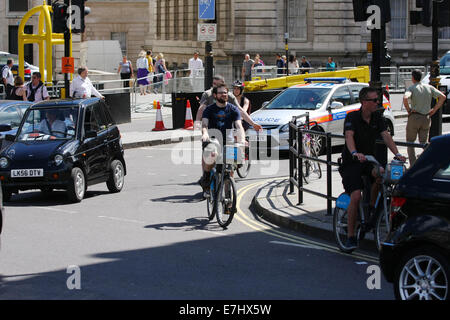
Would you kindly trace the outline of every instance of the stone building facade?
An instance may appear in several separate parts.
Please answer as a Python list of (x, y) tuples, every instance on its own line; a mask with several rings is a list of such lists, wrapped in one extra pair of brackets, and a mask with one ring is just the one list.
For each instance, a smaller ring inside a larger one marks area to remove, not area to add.
[[(253, 56), (257, 53), (261, 54), (266, 64), (274, 64), (276, 51), (285, 54), (285, 34), (289, 35), (288, 41), (289, 53), (299, 56), (306, 55), (314, 66), (319, 67), (325, 64), (327, 56), (333, 56), (339, 67), (368, 64), (366, 47), (371, 38), (363, 23), (354, 23), (352, 0), (216, 0), (217, 24), (218, 28), (217, 41), (213, 43), (214, 60), (217, 71), (231, 77), (237, 77), (245, 52)], [(197, 41), (197, 31), (198, 17), (198, 0), (89, 0), (86, 4), (91, 8), (91, 12), (86, 18), (86, 31), (81, 40), (120, 40), (123, 52), (135, 63), (139, 51), (143, 49), (152, 49), (154, 53), (163, 52), (170, 68), (184, 68), (195, 50), (199, 50), (204, 60), (205, 43)], [(423, 65), (431, 59), (431, 28), (409, 24), (409, 11), (415, 9), (415, 0), (390, 0), (392, 21), (387, 24), (387, 42), (393, 65)], [(0, 2), (0, 24), (10, 27), (0, 30), (0, 44), (3, 51), (9, 51), (8, 29), (17, 24), (24, 12), (12, 12), (7, 8), (10, 2), (18, 3), (25, 1), (29, 7), (41, 4), (45, 0), (8, 0)], [(441, 29), (439, 44), (440, 54), (450, 50), (450, 28)], [(35, 51), (33, 63), (37, 63), (37, 48)], [(32, 22), (36, 29), (37, 18)]]

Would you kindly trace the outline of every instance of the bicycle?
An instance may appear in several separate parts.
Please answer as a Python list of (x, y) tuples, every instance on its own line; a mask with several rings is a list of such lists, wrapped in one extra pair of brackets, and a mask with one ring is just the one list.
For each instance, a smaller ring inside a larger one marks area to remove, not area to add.
[[(368, 162), (373, 163), (376, 167), (378, 174), (382, 179), (380, 191), (378, 192), (373, 214), (377, 215), (372, 219), (377, 222), (373, 228), (377, 248), (379, 251), (383, 242), (390, 230), (389, 213), (392, 190), (395, 185), (404, 173), (406, 169), (403, 162), (399, 161), (394, 158), (388, 165), (383, 175), (379, 174), (381, 166), (377, 160), (372, 156), (365, 156)], [(340, 250), (346, 253), (350, 253), (355, 249), (350, 249), (345, 245), (348, 238), (348, 222), (347, 209), (350, 202), (350, 195), (344, 192), (336, 199), (336, 206), (333, 215), (333, 231), (338, 246)], [(359, 204), (356, 226), (356, 235), (358, 243), (364, 239), (366, 232), (371, 231), (371, 227), (365, 222), (369, 220), (369, 207), (371, 188), (371, 184), (368, 178), (363, 176), (364, 185), (362, 199)]]
[[(322, 172), (321, 167), (319, 162), (307, 159), (303, 159), (302, 174), (305, 183), (309, 183), (311, 176), (315, 176), (316, 179), (320, 179), (322, 176)], [(304, 154), (309, 157), (317, 157), (318, 153), (315, 147), (315, 141), (310, 133), (304, 133), (303, 135), (302, 142), (303, 146)]]
[(225, 164), (216, 164), (214, 168), (211, 171), (209, 193), (206, 194), (207, 210), (208, 218), (210, 221), (216, 216), (218, 224), (225, 229), (231, 223), (235, 213), (237, 212), (236, 204), (237, 196), (236, 185), (234, 179), (231, 175), (231, 173), (238, 154), (237, 147), (233, 146), (234, 147), (224, 146)]

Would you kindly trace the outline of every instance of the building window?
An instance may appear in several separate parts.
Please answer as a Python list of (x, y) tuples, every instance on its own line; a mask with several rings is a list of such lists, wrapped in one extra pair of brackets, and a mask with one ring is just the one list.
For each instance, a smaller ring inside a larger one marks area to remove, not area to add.
[(127, 33), (123, 32), (112, 32), (111, 35), (111, 40), (115, 40), (119, 41), (122, 53), (123, 56), (127, 55)]
[(305, 40), (307, 35), (307, 17), (306, 13), (307, 7), (307, 0), (288, 0), (288, 29), (290, 39)]
[(442, 27), (440, 28), (439, 29), (439, 39), (450, 39), (450, 27)]
[(407, 4), (407, 0), (391, 0), (390, 4), (391, 8), (390, 34), (392, 39), (407, 39), (407, 17), (408, 11)]
[(9, 0), (9, 11), (12, 12), (24, 12), (28, 11), (28, 0)]

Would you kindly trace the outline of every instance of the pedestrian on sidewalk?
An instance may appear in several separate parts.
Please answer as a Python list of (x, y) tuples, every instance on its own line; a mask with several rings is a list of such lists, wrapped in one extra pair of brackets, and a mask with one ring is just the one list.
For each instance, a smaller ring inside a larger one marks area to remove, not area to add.
[(286, 66), (283, 59), (282, 60), (281, 54), (277, 53), (276, 56), (276, 57), (277, 75), (279, 76), (285, 74)]
[(260, 59), (260, 58), (259, 54), (255, 56), (255, 58), (254, 62), (252, 66), (252, 70), (255, 70), (256, 67), (256, 73), (260, 73), (264, 72), (264, 69), (262, 68), (264, 65)]
[(289, 56), (288, 69), (289, 74), (297, 74), (299, 69), (299, 64), (296, 57), (292, 54)]
[(14, 80), (14, 86), (9, 94), (8, 100), (28, 101), (27, 100), (27, 92), (23, 79), (19, 76), (17, 76)]
[(250, 55), (249, 54), (245, 54), (245, 55), (242, 67), (241, 78), (244, 81), (251, 81), (251, 75), (252, 67), (254, 63), (254, 59), (250, 59)]
[(125, 88), (129, 88), (130, 86), (130, 80), (133, 75), (133, 70), (132, 63), (127, 58), (127, 56), (123, 56), (123, 60), (119, 63), (118, 73), (120, 74), (121, 78), (121, 80), (125, 80), (127, 81), (123, 81), (123, 87)]
[(136, 65), (137, 69), (137, 74), (138, 84), (140, 88), (140, 95), (146, 95), (146, 89), (149, 84), (148, 79), (149, 67), (148, 62), (145, 51), (141, 51), (139, 54), (139, 59), (138, 57)]
[(156, 76), (154, 82), (156, 81), (155, 85), (154, 86), (154, 92), (157, 93), (160, 88), (162, 93), (161, 85), (164, 78), (165, 73), (168, 71), (166, 65), (166, 64), (163, 53), (159, 53), (156, 58), (157, 60), (155, 64), (155, 72)]
[(83, 66), (78, 69), (78, 75), (72, 82), (70, 86), (70, 97), (75, 98), (91, 98), (92, 94), (101, 99), (105, 99), (105, 97), (97, 91), (88, 77), (88, 68)]
[[(148, 81), (150, 85), (153, 81), (154, 69), (154, 65), (156, 62), (156, 58), (155, 60), (152, 56), (152, 52), (151, 50), (147, 50), (146, 55), (146, 57), (148, 61), (148, 72), (149, 70), (148, 77)], [(152, 87), (148, 86), (148, 90), (145, 91), (148, 91), (146, 92), (151, 94), (151, 88)]]
[(327, 63), (326, 66), (326, 71), (336, 71), (336, 63), (334, 62), (332, 57), (328, 57)]
[(193, 58), (192, 57), (189, 61), (188, 67), (190, 71), (190, 80), (193, 92), (199, 92), (204, 90), (202, 84), (202, 73), (204, 68), (202, 60), (199, 57), (199, 52), (195, 50)]
[(39, 72), (33, 72), (31, 79), (31, 82), (27, 84), (26, 88), (27, 90), (27, 100), (33, 102), (38, 102), (46, 100), (50, 100), (50, 98), (46, 87), (42, 81), (41, 80), (41, 73)]
[(310, 63), (306, 58), (305, 56), (302, 56), (300, 66), (301, 74), (309, 73), (311, 68), (311, 64)]
[(14, 77), (12, 71), (13, 63), (14, 63), (12, 59), (8, 59), (6, 65), (2, 67), (1, 75), (2, 79), (2, 83), (5, 88), (6, 98), (7, 100), (11, 91), (14, 86)]
[[(425, 144), (427, 141), (431, 122), (431, 118), (442, 106), (446, 99), (445, 95), (434, 87), (428, 84), (424, 84), (420, 82), (422, 78), (422, 72), (419, 70), (412, 70), (412, 79), (413, 85), (407, 89), (403, 98), (403, 102), (406, 110), (408, 113), (408, 119), (406, 129), (406, 141), (409, 142), (414, 143), (418, 135), (420, 144)], [(415, 147), (407, 147), (410, 166), (413, 166), (416, 160)], [(438, 100), (435, 106), (431, 109), (431, 104), (433, 98)], [(408, 98), (411, 98), (411, 107), (409, 104)]]

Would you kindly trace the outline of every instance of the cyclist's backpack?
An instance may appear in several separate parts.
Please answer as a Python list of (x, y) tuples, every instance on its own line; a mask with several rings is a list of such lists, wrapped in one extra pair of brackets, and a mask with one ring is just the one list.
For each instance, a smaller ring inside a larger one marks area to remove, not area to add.
[(27, 99), (29, 100), (27, 101), (34, 102), (35, 100), (35, 94), (40, 87), (41, 89), (41, 94), (43, 99), (43, 83), (41, 80), (39, 84), (36, 88), (33, 89), (31, 81), (28, 85), (28, 89), (30, 93), (30, 94)]

